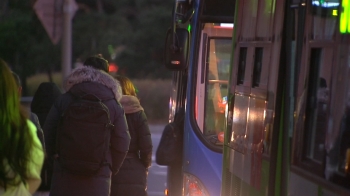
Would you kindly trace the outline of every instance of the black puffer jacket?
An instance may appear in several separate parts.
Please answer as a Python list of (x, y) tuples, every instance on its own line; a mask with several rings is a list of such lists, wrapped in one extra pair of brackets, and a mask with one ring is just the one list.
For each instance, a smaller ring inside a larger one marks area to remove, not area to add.
[(112, 177), (111, 196), (143, 196), (147, 195), (146, 189), (147, 185), (147, 168), (151, 166), (152, 150), (153, 146), (152, 144), (151, 135), (148, 124), (146, 116), (140, 104), (139, 100), (135, 96), (131, 96), (123, 95), (120, 101), (125, 111), (131, 137), (131, 140), (129, 148), (129, 152), (118, 174)]
[[(39, 126), (43, 127), (47, 116), (56, 98), (60, 96), (62, 94), (60, 90), (56, 84), (52, 82), (44, 82), (39, 85), (39, 86), (34, 95), (31, 104), (31, 111), (35, 113), (37, 116)], [(52, 162), (51, 165), (46, 155), (41, 173), (42, 182), (39, 188), (38, 187), (38, 191), (49, 191), (50, 189), (52, 175), (53, 167)], [(42, 143), (45, 148), (44, 140), (44, 136), (43, 133), (41, 133), (41, 135), (42, 136), (38, 138), (44, 143)], [(36, 125), (38, 128), (38, 125), (33, 121)], [(41, 132), (43, 131), (40, 127)], [(32, 116), (31, 114), (31, 118), (32, 120)]]
[(48, 157), (53, 157), (56, 153), (55, 145), (56, 139), (56, 131), (61, 115), (69, 105), (73, 99), (73, 95), (93, 94), (97, 97), (102, 100), (104, 104), (108, 107), (110, 114), (110, 119), (114, 125), (114, 129), (111, 133), (110, 144), (110, 150), (107, 156), (107, 160), (113, 167), (111, 172), (109, 165), (102, 167), (94, 177), (88, 176), (75, 175), (63, 170), (57, 160), (54, 161), (54, 168), (50, 194), (52, 196), (74, 196), (78, 195), (91, 196), (108, 196), (110, 191), (110, 185), (112, 172), (117, 173), (120, 168), (125, 157), (128, 151), (130, 141), (130, 137), (123, 109), (118, 102), (121, 96), (121, 90), (118, 81), (106, 73), (93, 68), (84, 66), (74, 70), (68, 77), (65, 88), (68, 92), (57, 98), (46, 119), (44, 126), (44, 130), (47, 153)]
[(33, 99), (31, 103), (31, 111), (35, 113), (38, 117), (41, 126), (43, 126), (45, 122), (47, 116), (56, 98), (60, 96), (62, 94), (60, 90), (56, 84), (52, 82), (44, 82), (39, 85), (39, 86), (33, 97)]

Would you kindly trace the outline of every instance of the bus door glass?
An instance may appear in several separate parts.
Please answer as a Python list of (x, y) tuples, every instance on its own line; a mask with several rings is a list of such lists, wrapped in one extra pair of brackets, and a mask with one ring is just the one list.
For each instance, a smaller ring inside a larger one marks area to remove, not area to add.
[(186, 81), (187, 73), (184, 71), (177, 71), (173, 73), (170, 98), (169, 103), (169, 122), (173, 121), (174, 120), (174, 116), (177, 111), (177, 109), (182, 108), (184, 108), (185, 102), (186, 101), (184, 97), (185, 97), (186, 87)]
[(197, 77), (196, 102), (196, 119), (201, 132), (210, 143), (214, 145), (222, 145), (223, 139), (223, 134), (225, 127), (225, 112), (227, 104), (227, 91), (229, 75), (230, 58), (232, 43), (231, 39), (232, 33), (232, 24), (217, 24), (209, 23), (206, 24), (202, 33), (201, 50), (199, 60), (199, 66)]

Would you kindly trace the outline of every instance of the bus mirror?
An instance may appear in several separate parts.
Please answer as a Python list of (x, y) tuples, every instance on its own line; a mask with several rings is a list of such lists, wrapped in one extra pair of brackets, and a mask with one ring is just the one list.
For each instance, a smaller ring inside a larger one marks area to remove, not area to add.
[(180, 17), (180, 22), (183, 24), (187, 23), (192, 17), (194, 13), (194, 9), (189, 9), (186, 13), (181, 16), (183, 17)]
[(188, 62), (189, 38), (190, 39), (188, 30), (183, 28), (178, 28), (173, 32), (171, 28), (167, 31), (166, 37), (165, 50), (165, 67), (169, 69), (175, 71), (185, 70), (187, 68)]

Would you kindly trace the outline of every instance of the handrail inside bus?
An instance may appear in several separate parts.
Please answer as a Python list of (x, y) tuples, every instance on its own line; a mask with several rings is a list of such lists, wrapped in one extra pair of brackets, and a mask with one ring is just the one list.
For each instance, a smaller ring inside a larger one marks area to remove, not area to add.
[(215, 83), (224, 84), (228, 84), (228, 81), (226, 80), (209, 80), (209, 83)]

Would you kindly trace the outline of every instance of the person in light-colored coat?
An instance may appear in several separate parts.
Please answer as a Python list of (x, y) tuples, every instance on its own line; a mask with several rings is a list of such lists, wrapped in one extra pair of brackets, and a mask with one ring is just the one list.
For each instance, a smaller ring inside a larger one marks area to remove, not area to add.
[(18, 87), (8, 65), (0, 58), (0, 128), (0, 196), (31, 196), (39, 186), (41, 182), (40, 174), (44, 158), (44, 154), (42, 146), (37, 134), (37, 130), (34, 124), (29, 120), (24, 111), (20, 106)]
[(103, 166), (95, 176), (86, 176), (73, 174), (63, 169), (56, 158), (54, 161), (54, 168), (50, 193), (50, 196), (109, 196), (110, 192), (111, 174), (117, 174), (129, 149), (130, 137), (124, 111), (119, 102), (121, 95), (121, 89), (119, 83), (113, 77), (108, 74), (108, 62), (101, 57), (95, 56), (89, 58), (85, 61), (84, 66), (74, 69), (65, 82), (65, 89), (67, 92), (57, 98), (48, 115), (45, 122), (44, 127), (45, 138), (47, 154), (49, 158), (53, 158), (56, 153), (55, 145), (56, 139), (56, 132), (60, 119), (61, 115), (72, 101), (74, 96), (80, 96), (84, 94), (93, 94), (99, 98), (109, 108), (111, 122), (113, 123), (114, 127), (110, 137), (110, 146), (107, 158), (108, 165)]

